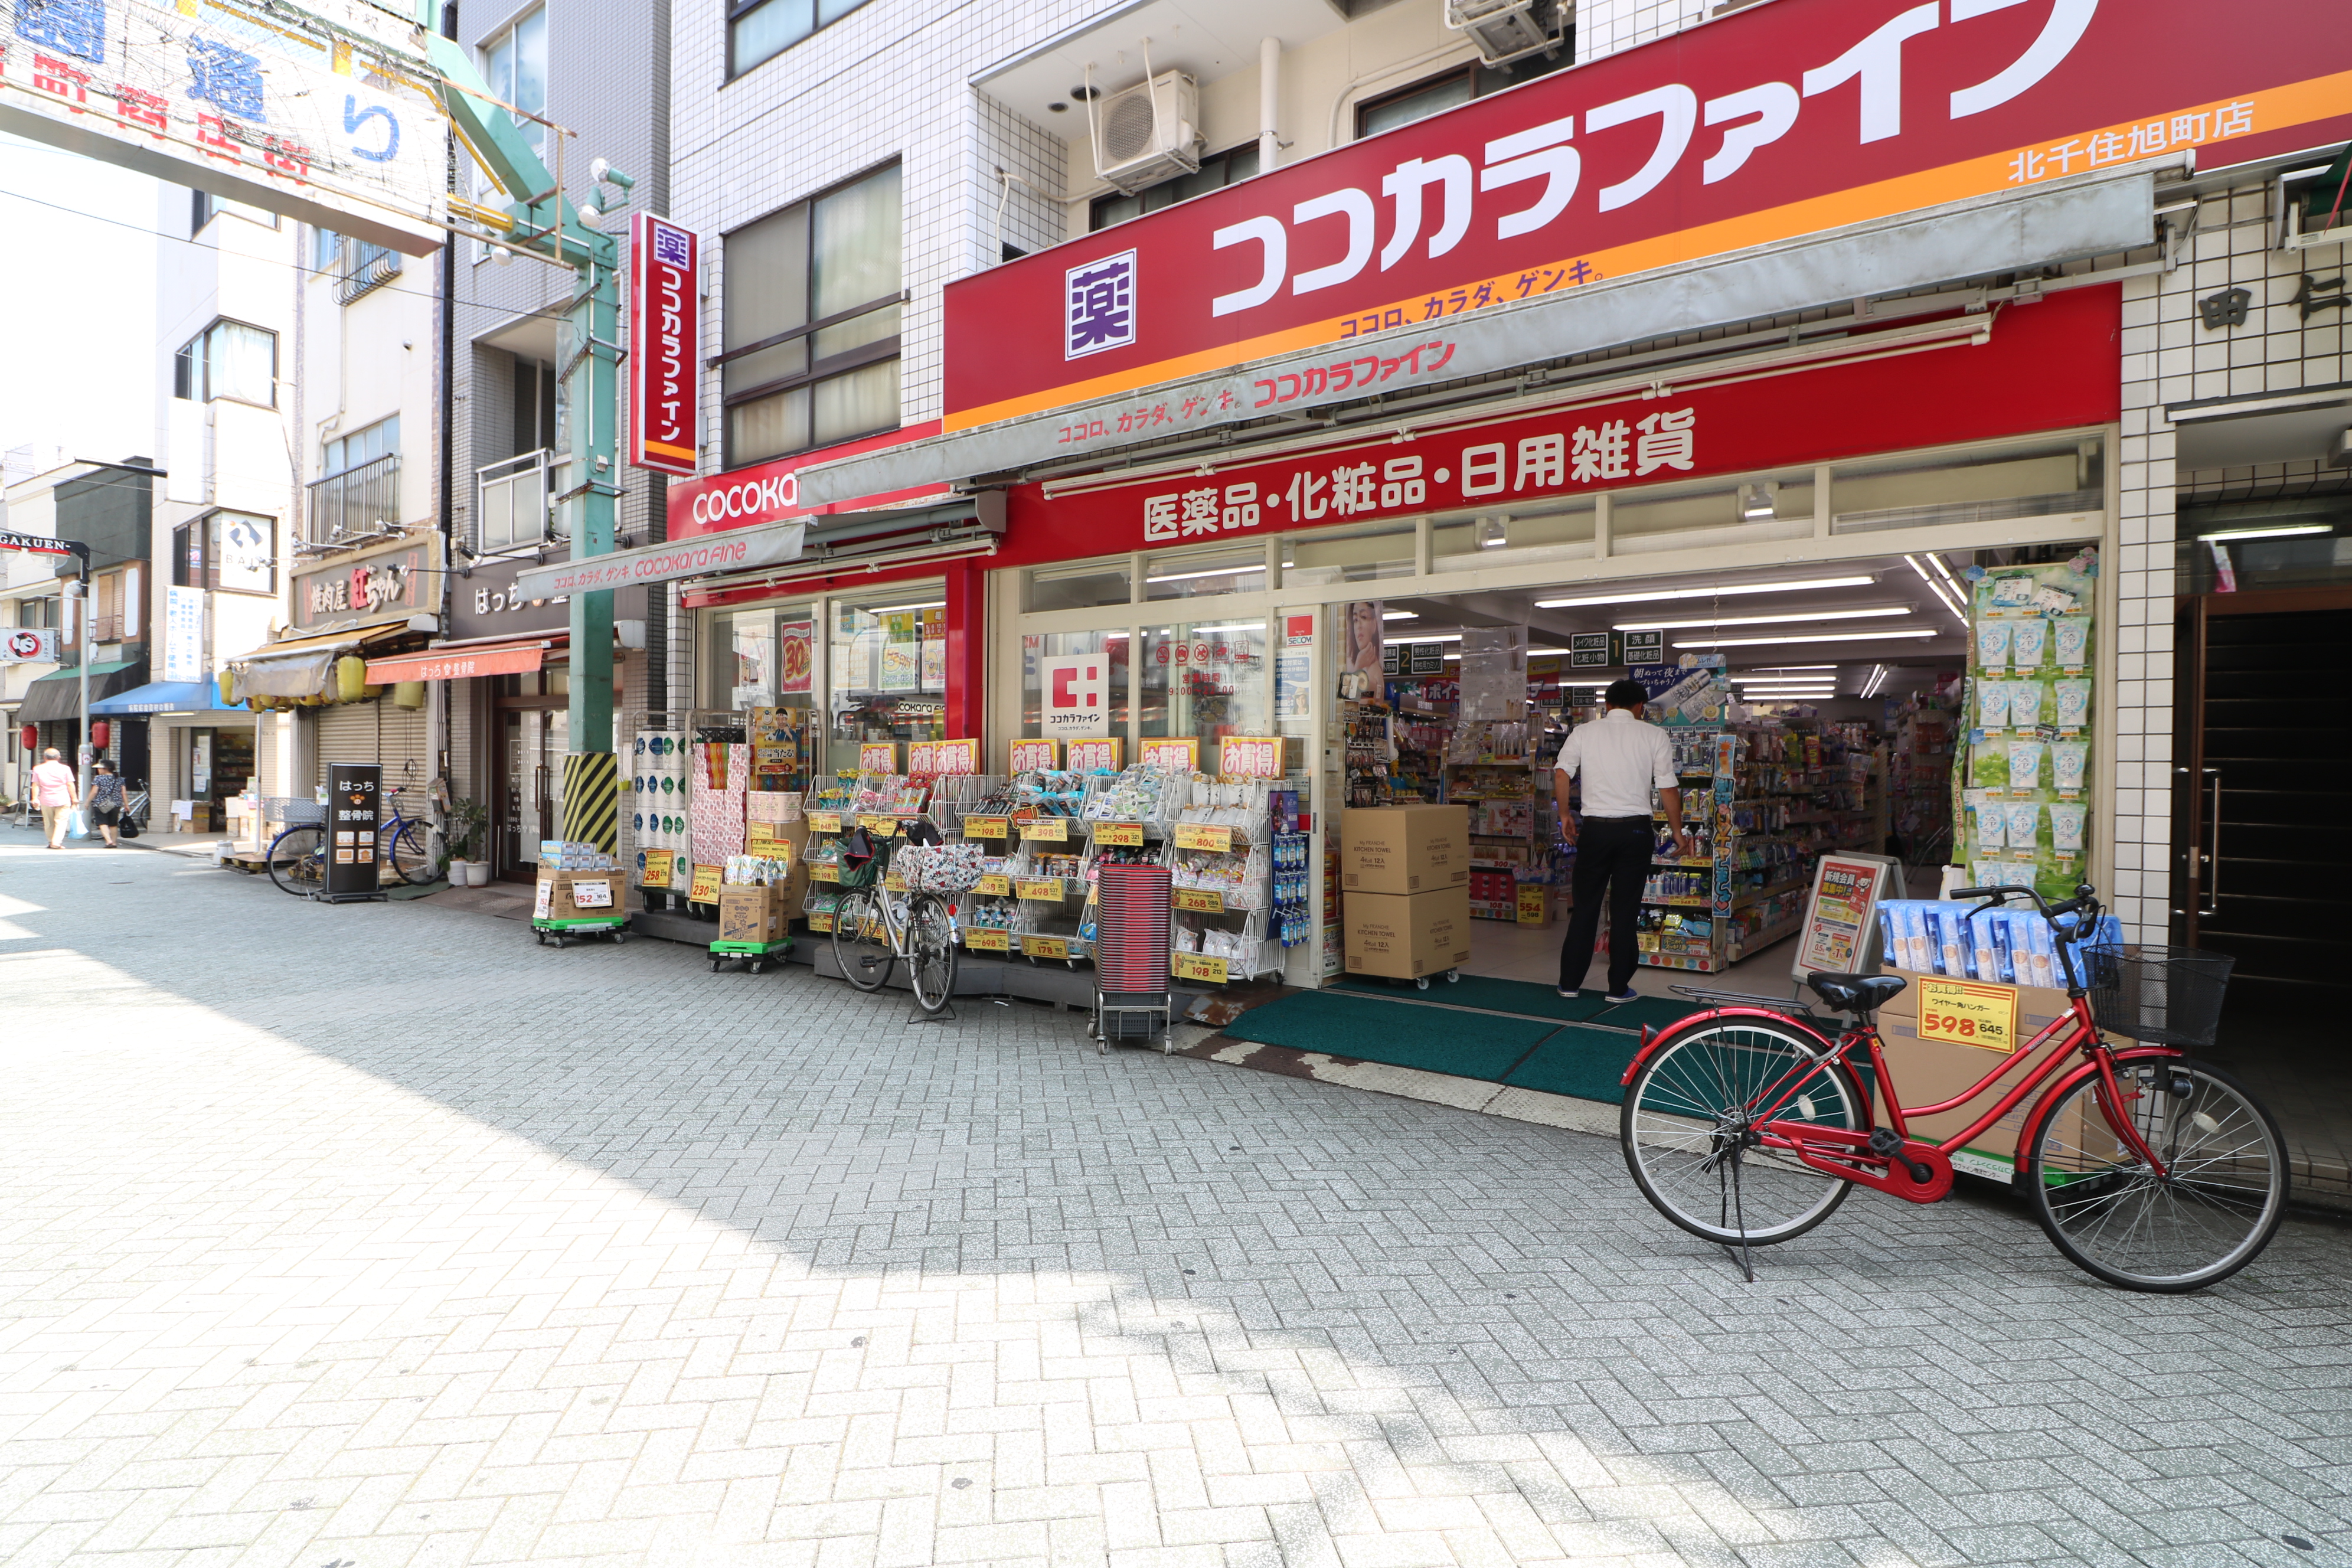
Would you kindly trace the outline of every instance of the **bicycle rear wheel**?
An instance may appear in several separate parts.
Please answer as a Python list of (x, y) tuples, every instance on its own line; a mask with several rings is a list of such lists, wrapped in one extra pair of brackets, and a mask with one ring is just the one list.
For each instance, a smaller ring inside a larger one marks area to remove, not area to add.
[(404, 819), (398, 826), (398, 830), (384, 841), (380, 853), (404, 882), (410, 885), (423, 885), (435, 879), (436, 874), (431, 859), (423, 824), (413, 819)]
[[(2095, 1074), (2061, 1089), (2038, 1118), (2024, 1177), (2027, 1194), (2049, 1238), (2074, 1264), (2122, 1289), (2158, 1293), (2184, 1293), (2223, 1279), (2249, 1264), (2268, 1245), (2284, 1215), (2289, 1179), (2284, 1140), (2272, 1115), (2231, 1077), (2203, 1063), (2166, 1057), (2118, 1060), (2115, 1070), (2126, 1101), (2111, 1106)], [(2126, 1120), (2168, 1169), (2160, 1178), (2123, 1143), (2118, 1128)]]
[(283, 892), (308, 897), (322, 888), (325, 870), (325, 832), (318, 826), (297, 826), (285, 829), (271, 842), (266, 853), (270, 879)]
[(945, 901), (932, 895), (916, 895), (909, 909), (908, 957), (910, 978), (916, 999), (925, 1013), (937, 1013), (947, 1005), (952, 994), (959, 955), (952, 921)]
[(1822, 1047), (1789, 1028), (1751, 1018), (1706, 1026), (1674, 1038), (1646, 1061), (1629, 1087), (1621, 1109), (1621, 1142), (1629, 1171), (1650, 1204), (1681, 1228), (1713, 1242), (1762, 1246), (1794, 1238), (1822, 1222), (1845, 1199), (1852, 1184), (1808, 1167), (1788, 1152), (1745, 1142), (1753, 1124), (1795, 1083), (1798, 1090), (1772, 1114), (1771, 1120), (1857, 1131), (1866, 1127), (1861, 1088), (1843, 1062), (1823, 1062)]
[(850, 985), (862, 992), (877, 992), (888, 980), (894, 961), (878, 895), (870, 889), (858, 889), (844, 894), (835, 913), (831, 941), (834, 958)]

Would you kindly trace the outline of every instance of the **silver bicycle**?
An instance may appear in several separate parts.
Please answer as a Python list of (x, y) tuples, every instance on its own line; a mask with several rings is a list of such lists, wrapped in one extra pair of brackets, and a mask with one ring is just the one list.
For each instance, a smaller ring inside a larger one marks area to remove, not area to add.
[[(897, 963), (904, 962), (917, 1003), (927, 1016), (946, 1008), (953, 992), (959, 952), (952, 907), (946, 898), (929, 892), (892, 892), (884, 887), (889, 851), (867, 839), (864, 855), (851, 854), (852, 841), (865, 837), (863, 828), (845, 841), (842, 865), (843, 894), (835, 911), (831, 941), (835, 961), (851, 986), (869, 994), (887, 984)], [(914, 828), (930, 826), (925, 819), (916, 819), (907, 841), (919, 841)], [(929, 839), (937, 841), (937, 829), (929, 829)]]

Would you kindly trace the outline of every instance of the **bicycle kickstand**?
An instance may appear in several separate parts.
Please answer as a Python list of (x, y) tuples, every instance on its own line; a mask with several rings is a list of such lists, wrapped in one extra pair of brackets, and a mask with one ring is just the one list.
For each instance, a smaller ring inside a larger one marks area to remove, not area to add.
[(1739, 1236), (1738, 1254), (1746, 1282), (1752, 1284), (1756, 1281), (1752, 1265), (1752, 1250), (1748, 1244), (1745, 1225), (1741, 1192), (1742, 1148), (1735, 1147), (1730, 1155), (1731, 1190), (1735, 1221)]

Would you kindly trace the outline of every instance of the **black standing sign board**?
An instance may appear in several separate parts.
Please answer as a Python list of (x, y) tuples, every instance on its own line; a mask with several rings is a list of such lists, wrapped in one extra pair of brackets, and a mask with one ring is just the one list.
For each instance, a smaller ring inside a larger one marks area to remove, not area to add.
[(381, 768), (378, 764), (331, 763), (329, 769), (327, 861), (324, 897), (375, 896), (379, 891), (378, 832), (381, 805)]

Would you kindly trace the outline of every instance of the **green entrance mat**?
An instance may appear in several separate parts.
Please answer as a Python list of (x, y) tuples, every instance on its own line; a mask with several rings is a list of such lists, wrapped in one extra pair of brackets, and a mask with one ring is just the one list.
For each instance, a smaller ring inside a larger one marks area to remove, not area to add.
[(1663, 1026), (1701, 1011), (1698, 1005), (1680, 999), (1643, 996), (1630, 1003), (1609, 1005), (1586, 1020), (1607, 1027), (1637, 1030), (1643, 1026)]
[(1639, 1037), (1608, 1029), (1570, 1026), (1557, 1030), (1500, 1080), (1508, 1085), (1606, 1103), (1621, 1103), (1624, 1095), (1620, 1080), (1639, 1049)]
[(1385, 983), (1378, 979), (1349, 977), (1334, 989), (1345, 993), (1418, 1001), (1489, 1012), (1508, 1013), (1564, 1022), (1589, 1022), (1610, 1007), (1601, 991), (1583, 991), (1572, 999), (1559, 997), (1555, 987), (1532, 983), (1465, 974), (1455, 983), (1434, 978), (1426, 992), (1413, 989), (1409, 983)]
[(1231, 1038), (1496, 1082), (1557, 1028), (1550, 1021), (1519, 1020), (1334, 991), (1298, 993), (1247, 1011), (1223, 1030)]

